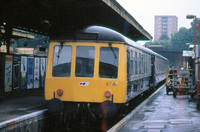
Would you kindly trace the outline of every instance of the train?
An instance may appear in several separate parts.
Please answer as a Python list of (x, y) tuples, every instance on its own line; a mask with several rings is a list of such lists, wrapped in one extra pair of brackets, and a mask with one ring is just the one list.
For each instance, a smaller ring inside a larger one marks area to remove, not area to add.
[(53, 114), (59, 116), (61, 113), (66, 118), (73, 116), (81, 112), (85, 112), (88, 114), (83, 114), (94, 118), (113, 117), (119, 108), (140, 94), (147, 90), (154, 87), (165, 79), (166, 75), (166, 69), (169, 68), (169, 63), (168, 59), (145, 47), (114, 30), (103, 26), (89, 26), (84, 29), (71, 34), (72, 35), (61, 36), (51, 40), (49, 44), (47, 66), (45, 82), (45, 99), (49, 101), (48, 109)]

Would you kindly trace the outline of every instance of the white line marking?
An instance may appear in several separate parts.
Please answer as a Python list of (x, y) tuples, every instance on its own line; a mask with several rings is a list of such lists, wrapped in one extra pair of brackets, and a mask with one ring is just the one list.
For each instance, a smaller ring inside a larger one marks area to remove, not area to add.
[(11, 125), (15, 124), (28, 119), (35, 117), (39, 115), (45, 114), (43, 113), (47, 111), (47, 109), (45, 109), (43, 110), (38, 111), (28, 114), (15, 118), (11, 119), (6, 121), (0, 122), (0, 128), (1, 128)]

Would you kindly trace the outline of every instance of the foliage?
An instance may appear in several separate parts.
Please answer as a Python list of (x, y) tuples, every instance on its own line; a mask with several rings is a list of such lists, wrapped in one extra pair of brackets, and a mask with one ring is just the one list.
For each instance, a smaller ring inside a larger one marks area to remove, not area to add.
[(17, 48), (16, 50), (17, 46), (17, 44), (13, 39), (11, 42), (11, 46), (13, 50), (12, 52), (15, 53), (17, 53)]
[(188, 45), (185, 44), (187, 43), (191, 43), (192, 41), (192, 34), (191, 30), (185, 29), (187, 28), (181, 27), (183, 28), (180, 28), (178, 32), (174, 33), (171, 38), (171, 44), (173, 47), (173, 49), (171, 50), (180, 51), (187, 50), (188, 46)]
[[(190, 29), (192, 33), (193, 42), (194, 44), (194, 29), (195, 21), (194, 21), (192, 22), (191, 23), (191, 28)], [(196, 28), (196, 42), (198, 45), (198, 23), (200, 20), (200, 19), (197, 19), (197, 21), (196, 25), (197, 23)]]
[(35, 48), (36, 50), (37, 46), (42, 46), (46, 48), (48, 48), (49, 41), (49, 37), (47, 36), (42, 35), (38, 34), (34, 34), (35, 38), (36, 39), (30, 39), (24, 38), (16, 39), (15, 41), (17, 46), (15, 47), (22, 47), (31, 48)]
[(149, 45), (162, 45), (164, 50), (171, 50), (171, 45), (170, 40), (160, 40), (162, 41), (158, 41), (150, 42)]
[(159, 39), (160, 41), (165, 40), (169, 40), (169, 38), (167, 34), (162, 34)]

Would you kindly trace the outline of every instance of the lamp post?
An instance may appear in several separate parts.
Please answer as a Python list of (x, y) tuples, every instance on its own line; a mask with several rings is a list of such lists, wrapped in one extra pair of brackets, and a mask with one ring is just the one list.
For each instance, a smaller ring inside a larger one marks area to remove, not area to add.
[[(195, 55), (196, 51), (196, 24), (197, 24), (196, 20), (196, 16), (194, 15), (190, 15), (192, 14), (186, 16), (187, 19), (193, 19), (194, 18), (195, 19), (194, 30), (194, 55), (196, 59), (196, 53)], [(194, 70), (195, 68), (195, 58), (193, 64), (194, 62), (193, 66), (194, 64)]]
[[(199, 62), (197, 62), (197, 71), (198, 71), (196, 76), (198, 77), (197, 84), (197, 90), (196, 93), (197, 91), (196, 96), (197, 109), (200, 110), (200, 81), (199, 66)], [(197, 17), (194, 15), (187, 15), (186, 18), (189, 19), (193, 19), (194, 18), (195, 19), (194, 30), (194, 52), (195, 56), (194, 63), (194, 70), (195, 68), (196, 51), (196, 32)], [(197, 50), (199, 50), (200, 44), (200, 21), (198, 24), (198, 37), (199, 35), (198, 40), (199, 38), (198, 45), (198, 49)]]

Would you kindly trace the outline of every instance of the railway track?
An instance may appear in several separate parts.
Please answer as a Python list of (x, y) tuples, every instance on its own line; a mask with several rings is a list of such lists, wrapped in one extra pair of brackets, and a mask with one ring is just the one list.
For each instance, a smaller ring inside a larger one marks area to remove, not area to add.
[[(76, 131), (89, 132), (102, 132), (106, 131), (111, 132), (116, 131), (120, 125), (124, 124), (126, 121), (127, 120), (132, 117), (132, 114), (136, 112), (140, 107), (146, 103), (145, 99), (149, 98), (155, 94), (158, 88), (159, 89), (162, 85), (163, 87), (163, 83), (159, 85), (154, 89), (148, 90), (143, 93), (144, 94), (139, 95), (133, 99), (125, 106), (121, 108), (114, 118), (98, 120), (96, 121), (91, 120), (87, 120), (87, 122), (86, 124), (82, 123), (80, 118), (73, 120), (72, 121), (70, 124), (70, 129), (67, 129), (72, 132)], [(63, 132), (67, 131), (64, 127), (64, 129), (57, 130), (60, 132), (60, 131)]]

